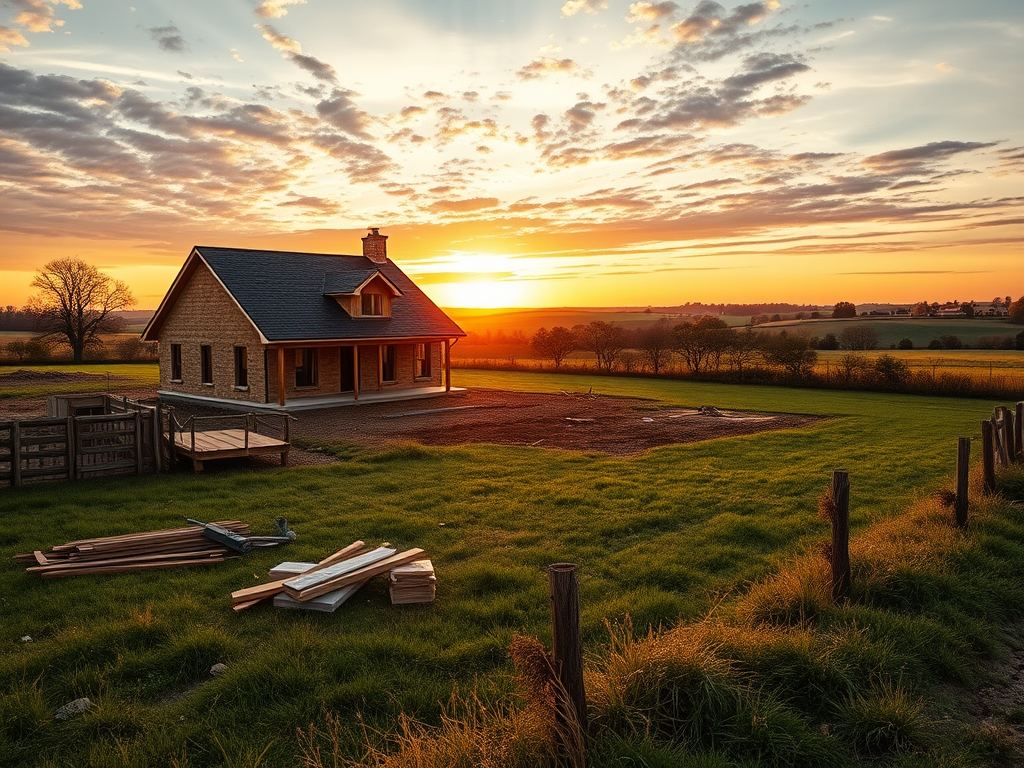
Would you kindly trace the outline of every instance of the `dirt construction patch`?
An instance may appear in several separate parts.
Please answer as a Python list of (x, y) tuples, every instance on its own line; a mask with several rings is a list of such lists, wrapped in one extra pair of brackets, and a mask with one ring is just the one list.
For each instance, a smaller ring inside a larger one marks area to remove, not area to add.
[(650, 400), (579, 393), (547, 394), (478, 389), (431, 399), (346, 407), (295, 413), (299, 423), (292, 427), (293, 437), (317, 441), (341, 440), (364, 444), (378, 445), (404, 440), (429, 445), (452, 445), (484, 443), (593, 451), (625, 456), (638, 454), (655, 447), (800, 427), (819, 421), (821, 416), (725, 411), (709, 406), (694, 408), (666, 406)]

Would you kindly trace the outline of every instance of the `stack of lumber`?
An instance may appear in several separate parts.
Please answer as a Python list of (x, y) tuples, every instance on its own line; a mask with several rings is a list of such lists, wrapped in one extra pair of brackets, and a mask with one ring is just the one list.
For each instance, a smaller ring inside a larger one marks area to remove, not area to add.
[[(233, 554), (225, 547), (206, 538), (201, 527), (189, 526), (184, 528), (153, 531), (99, 538), (79, 540), (56, 546), (45, 552), (37, 550), (30, 554), (21, 554), (14, 556), (17, 562), (29, 565), (26, 572), (39, 574), (45, 579), (65, 578), (70, 576), (160, 570), (193, 565), (204, 565), (222, 562)], [(249, 526), (239, 521), (225, 521), (217, 524), (239, 534), (247, 534)]]
[(432, 562), (428, 559), (422, 559), (392, 569), (389, 577), (390, 595), (392, 604), (410, 604), (429, 603), (434, 601), (436, 579)]
[(233, 592), (232, 599), (234, 611), (241, 611), (265, 601), (272, 600), (275, 606), (332, 612), (374, 576), (422, 558), (424, 550), (415, 548), (401, 552), (385, 546), (371, 549), (362, 541), (357, 541), (318, 563), (284, 563), (272, 570), (276, 580)]

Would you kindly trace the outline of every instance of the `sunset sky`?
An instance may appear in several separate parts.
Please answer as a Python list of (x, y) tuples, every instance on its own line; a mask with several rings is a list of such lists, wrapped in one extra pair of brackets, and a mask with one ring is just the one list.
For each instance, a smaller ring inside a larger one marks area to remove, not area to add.
[(594, 0), (377, 0), (361, 3), (332, 0), (220, 0), (124, 3), (111, 0), (0, 0), (0, 305), (25, 303), (34, 270), (52, 258), (80, 256), (131, 285), (141, 308), (155, 308), (193, 244), (358, 254), (367, 225), (389, 235), (389, 254), (441, 306), (647, 306), (688, 302), (988, 300), (1024, 292), (1024, 6), (1020, 0), (741, 3)]

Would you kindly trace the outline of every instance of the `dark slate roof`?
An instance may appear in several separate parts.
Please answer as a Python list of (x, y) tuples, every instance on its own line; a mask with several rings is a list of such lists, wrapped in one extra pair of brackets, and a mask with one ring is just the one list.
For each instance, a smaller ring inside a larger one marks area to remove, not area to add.
[(325, 273), (322, 290), (323, 295), (351, 294), (372, 277), (380, 273), (377, 268), (361, 270), (355, 269), (348, 271), (335, 271)]
[[(268, 341), (285, 341), (380, 338), (449, 337), (465, 336), (464, 332), (439, 308), (391, 261), (379, 265), (363, 256), (356, 256), (222, 248), (196, 246), (194, 250), (198, 252)], [(342, 275), (349, 275), (357, 288), (373, 271), (378, 271), (403, 293), (392, 301), (392, 318), (353, 318), (338, 305), (335, 299), (325, 296), (325, 278), (329, 274), (332, 287), (342, 284)]]

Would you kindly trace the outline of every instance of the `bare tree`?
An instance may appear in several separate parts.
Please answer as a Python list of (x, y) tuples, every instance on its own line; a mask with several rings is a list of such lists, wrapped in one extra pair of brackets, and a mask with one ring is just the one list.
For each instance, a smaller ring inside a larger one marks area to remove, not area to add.
[(675, 326), (672, 331), (675, 349), (682, 357), (690, 371), (697, 373), (713, 368), (717, 370), (722, 353), (728, 345), (731, 332), (726, 323), (718, 318), (710, 316), (702, 316), (692, 323), (682, 323)]
[(673, 335), (666, 319), (662, 319), (657, 322), (640, 330), (636, 335), (636, 346), (647, 365), (655, 375), (659, 374), (661, 367), (670, 361), (673, 344)]
[(611, 370), (614, 363), (621, 351), (627, 347), (627, 337), (623, 328), (617, 324), (603, 321), (594, 321), (586, 325), (581, 324), (574, 326), (573, 331), (579, 340), (580, 348), (593, 352), (597, 359), (597, 367)]
[(751, 327), (747, 326), (744, 331), (733, 332), (730, 338), (730, 343), (725, 352), (726, 359), (731, 367), (737, 371), (742, 379), (745, 366), (754, 362), (759, 354), (763, 342), (759, 334), (754, 332)]
[(549, 331), (543, 327), (538, 330), (531, 341), (531, 346), (536, 352), (544, 357), (553, 359), (556, 370), (560, 366), (565, 357), (580, 348), (579, 342), (575, 334), (567, 328), (560, 326), (556, 326)]
[(74, 362), (81, 362), (85, 348), (101, 344), (99, 335), (114, 328), (112, 313), (135, 305), (135, 300), (125, 283), (111, 278), (80, 259), (57, 259), (46, 264), (36, 275), (31, 284), (40, 291), (31, 301), (32, 309), (39, 313), (43, 334), (41, 339), (58, 339), (72, 347)]

